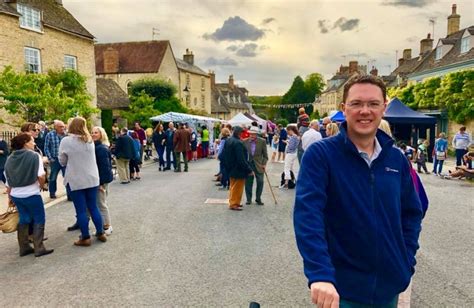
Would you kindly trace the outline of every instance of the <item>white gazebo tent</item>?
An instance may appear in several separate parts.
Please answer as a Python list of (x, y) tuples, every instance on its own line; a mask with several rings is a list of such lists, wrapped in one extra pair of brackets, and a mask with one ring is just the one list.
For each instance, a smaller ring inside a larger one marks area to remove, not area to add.
[(239, 113), (236, 115), (231, 119), (227, 121), (227, 122), (233, 126), (243, 125), (248, 126), (250, 126), (253, 121), (253, 120), (249, 118), (242, 113)]
[(264, 132), (268, 131), (267, 130), (267, 120), (265, 120), (261, 118), (255, 114), (252, 114), (251, 116), (256, 119), (258, 124), (262, 127), (261, 131)]

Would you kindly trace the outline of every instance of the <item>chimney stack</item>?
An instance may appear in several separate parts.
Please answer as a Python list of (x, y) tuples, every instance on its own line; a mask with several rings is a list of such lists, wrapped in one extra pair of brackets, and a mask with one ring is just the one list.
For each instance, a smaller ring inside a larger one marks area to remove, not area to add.
[(191, 50), (190, 52), (189, 49), (186, 49), (186, 53), (187, 54), (183, 55), (183, 60), (189, 64), (192, 65), (194, 65), (194, 56)]
[(457, 6), (458, 5), (454, 4), (452, 6), (452, 14), (446, 19), (448, 19), (447, 28), (447, 34), (448, 36), (455, 32), (459, 31), (460, 25), (460, 15), (456, 13)]
[(234, 77), (235, 76), (231, 75), (229, 77), (229, 86), (230, 88), (234, 88)]
[(377, 76), (378, 76), (378, 71), (373, 65), (372, 68), (370, 72), (370, 75)]
[(350, 61), (349, 64), (349, 74), (352, 74), (358, 72), (358, 61)]
[(405, 60), (409, 60), (411, 59), (411, 55), (412, 51), (411, 49), (404, 49), (403, 52), (403, 59)]
[(109, 73), (118, 73), (119, 69), (119, 52), (111, 47), (109, 47), (103, 52), (103, 56), (104, 62), (103, 61), (104, 69), (104, 73), (108, 74)]
[(426, 54), (424, 53), (430, 52), (433, 48), (433, 39), (432, 39), (430, 34), (428, 32), (427, 38), (421, 40), (420, 43), (420, 56)]
[(398, 58), (398, 67), (402, 66), (404, 62), (404, 58), (400, 58), (399, 60)]
[(211, 89), (215, 88), (215, 72), (211, 70), (209, 70), (210, 81), (211, 85)]

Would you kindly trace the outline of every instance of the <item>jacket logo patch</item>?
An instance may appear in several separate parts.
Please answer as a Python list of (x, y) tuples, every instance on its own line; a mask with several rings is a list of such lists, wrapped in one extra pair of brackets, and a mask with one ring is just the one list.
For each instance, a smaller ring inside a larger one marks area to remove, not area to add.
[(387, 167), (385, 167), (385, 171), (390, 172), (400, 173), (399, 172), (399, 170), (394, 169)]

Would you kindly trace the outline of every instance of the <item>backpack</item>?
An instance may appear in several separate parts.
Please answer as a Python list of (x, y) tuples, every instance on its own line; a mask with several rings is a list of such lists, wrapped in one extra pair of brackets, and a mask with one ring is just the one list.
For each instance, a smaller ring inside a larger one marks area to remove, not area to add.
[[(290, 175), (291, 179), (289, 180), (288, 181), (288, 189), (294, 189), (296, 185), (296, 181), (294, 173), (290, 169)], [(283, 186), (285, 183), (285, 174), (284, 171), (281, 175), (281, 181), (280, 185)]]

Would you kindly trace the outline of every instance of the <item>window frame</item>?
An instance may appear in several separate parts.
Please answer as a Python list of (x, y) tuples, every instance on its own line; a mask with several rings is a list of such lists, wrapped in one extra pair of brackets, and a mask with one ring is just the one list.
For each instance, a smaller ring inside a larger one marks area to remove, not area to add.
[[(17, 3), (17, 12), (21, 15), (19, 19), (20, 27), (21, 28), (33, 31), (42, 33), (43, 32), (42, 21), (42, 11), (38, 9), (32, 7), (21, 3)], [(33, 24), (35, 24), (35, 17), (37, 17), (38, 18), (37, 23), (38, 23), (37, 27)], [(28, 25), (28, 18), (31, 18), (31, 21), (32, 25)]]
[[(41, 53), (40, 49), (24, 46), (24, 55), (25, 67), (25, 71), (28, 73), (42, 73), (42, 68)], [(27, 57), (27, 51), (31, 52), (32, 51), (36, 53), (38, 61), (37, 62), (39, 63), (33, 63), (27, 62), (27, 58), (31, 58), (31, 56), (29, 54)], [(30, 68), (30, 65), (36, 65), (38, 66), (38, 70), (36, 71), (28, 69)]]
[(435, 54), (435, 59), (436, 61), (441, 59), (442, 57), (442, 46), (438, 46), (436, 49)]
[[(77, 57), (72, 55), (69, 55), (65, 54), (64, 57), (64, 63), (63, 68), (67, 70), (67, 69), (71, 69), (77, 71)], [(73, 68), (69, 67), (66, 66), (67, 61), (66, 60), (67, 58), (72, 59), (74, 59), (74, 66)]]
[(468, 36), (461, 38), (461, 42), (460, 53), (462, 54), (468, 52), (470, 49), (470, 37)]

